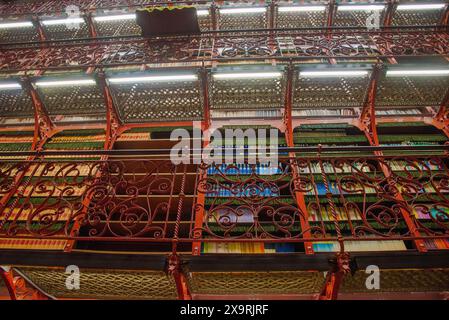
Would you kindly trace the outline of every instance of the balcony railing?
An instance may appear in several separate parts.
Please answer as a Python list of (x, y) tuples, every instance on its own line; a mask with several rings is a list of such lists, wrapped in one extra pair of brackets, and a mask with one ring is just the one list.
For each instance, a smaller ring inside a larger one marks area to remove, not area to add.
[[(26, 152), (2, 153), (2, 157), (9, 156), (9, 160), (2, 160), (0, 167), (0, 190), (1, 194), (0, 229), (2, 242), (7, 244), (20, 241), (35, 243), (60, 240), (63, 246), (73, 240), (93, 242), (163, 243), (176, 249), (175, 243), (196, 246), (200, 243), (291, 243), (316, 248), (317, 244), (325, 242), (343, 244), (349, 252), (355, 243), (379, 241), (405, 242), (403, 249), (433, 249), (429, 243), (449, 240), (449, 171), (446, 151), (448, 146), (394, 147), (376, 147), (281, 148), (280, 152), (290, 152), (291, 157), (281, 157), (276, 165), (243, 163), (239, 164), (174, 164), (157, 150), (122, 150), (118, 151)], [(13, 160), (20, 156), (30, 156), (29, 160)], [(373, 150), (378, 155), (369, 155)], [(337, 246), (333, 250), (345, 249)]]

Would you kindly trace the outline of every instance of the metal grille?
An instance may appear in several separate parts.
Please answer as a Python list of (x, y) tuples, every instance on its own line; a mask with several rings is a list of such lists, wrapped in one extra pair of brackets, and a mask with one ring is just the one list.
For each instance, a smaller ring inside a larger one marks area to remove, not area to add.
[(359, 271), (353, 276), (349, 275), (345, 277), (341, 287), (341, 292), (351, 293), (380, 291), (381, 292), (416, 292), (429, 291), (440, 292), (449, 290), (449, 269), (436, 269), (416, 270), (411, 269), (407, 270), (380, 270), (380, 277), (381, 281), (379, 290), (368, 290), (365, 285), (367, 274)]
[(66, 26), (65, 24), (51, 25), (44, 25), (43, 27), (45, 31), (47, 36), (50, 40), (65, 39), (88, 38), (89, 34), (87, 23), (80, 23), (79, 25), (71, 27)]
[(45, 105), (50, 115), (105, 115), (105, 108), (103, 96), (98, 86), (94, 85), (90, 86), (53, 87), (40, 88), (39, 91)]
[(322, 107), (331, 108), (361, 107), (363, 104), (369, 80), (369, 76), (359, 77), (353, 77), (339, 78), (335, 77), (331, 78), (310, 78), (297, 76), (295, 83), (293, 98), (293, 108), (310, 108), (314, 109)]
[(438, 25), (442, 16), (443, 10), (430, 10), (418, 11), (420, 10), (407, 11), (397, 10), (393, 16), (392, 25), (398, 25), (396, 26), (405, 25)]
[(275, 109), (283, 106), (285, 91), (285, 78), (278, 78), (276, 79), (245, 79), (239, 80), (235, 79), (229, 80), (212, 80), (211, 89), (211, 107), (214, 109), (238, 110), (247, 109)]
[(196, 294), (226, 294), (224, 295), (241, 294), (305, 294), (316, 293), (320, 291), (324, 282), (324, 277), (322, 272), (312, 272), (296, 271), (294, 272), (196, 272), (188, 273), (188, 285), (191, 293)]
[(325, 18), (327, 14), (327, 10), (322, 12), (279, 12), (277, 9), (276, 22), (276, 28), (298, 28), (317, 27), (322, 27), (325, 23)]
[(175, 82), (170, 82), (146, 84), (119, 84), (111, 86), (115, 100), (122, 118), (126, 121), (158, 121), (197, 120), (202, 119), (203, 109), (203, 103), (199, 82), (185, 82), (177, 81)]
[(26, 42), (37, 41), (39, 38), (38, 34), (35, 28), (33, 27), (27, 27), (23, 28), (5, 29), (0, 29), (0, 43), (15, 42)]
[(110, 270), (80, 269), (80, 290), (68, 290), (66, 286), (67, 275), (64, 268), (54, 268), (50, 269), (37, 267), (21, 267), (17, 269), (31, 280), (35, 284), (45, 292), (58, 298), (84, 298), (107, 299), (176, 299), (176, 287), (173, 279), (161, 271)]
[[(335, 26), (341, 27), (354, 26), (367, 27), (367, 21), (371, 19), (370, 17), (374, 14), (376, 14), (375, 11), (343, 11), (337, 10), (333, 24)], [(383, 11), (379, 12), (380, 17), (379, 22), (381, 26), (383, 23)]]
[(15, 90), (0, 90), (0, 115), (3, 117), (13, 116), (25, 117), (32, 116), (34, 115), (32, 102), (30, 96), (23, 90), (13, 89)]
[(108, 36), (131, 35), (140, 35), (141, 31), (140, 27), (136, 24), (135, 20), (126, 20), (122, 21), (116, 21), (100, 22), (96, 22), (96, 28), (98, 35), (103, 36)]
[(267, 27), (267, 20), (268, 12), (254, 13), (227, 14), (220, 14), (219, 9), (217, 13), (218, 21), (218, 28), (221, 30), (226, 30), (249, 29), (262, 29)]
[(445, 92), (449, 87), (449, 77), (385, 77), (380, 81), (377, 92), (376, 101), (376, 105), (381, 107), (398, 106), (439, 106), (443, 100)]

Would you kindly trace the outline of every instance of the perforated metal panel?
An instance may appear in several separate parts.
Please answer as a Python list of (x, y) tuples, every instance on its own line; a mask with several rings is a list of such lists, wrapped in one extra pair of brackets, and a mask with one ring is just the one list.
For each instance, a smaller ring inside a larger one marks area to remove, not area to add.
[(392, 21), (392, 25), (438, 25), (443, 13), (443, 9), (437, 9), (435, 10), (415, 10), (411, 11), (407, 10), (397, 10), (393, 16)]
[(343, 293), (371, 292), (375, 291), (380, 292), (414, 292), (432, 291), (439, 292), (449, 290), (449, 269), (436, 269), (416, 270), (411, 269), (407, 270), (381, 270), (380, 275), (380, 290), (368, 290), (365, 284), (367, 277), (366, 273), (359, 271), (353, 276), (349, 275), (345, 277), (340, 290)]
[(40, 267), (20, 267), (19, 271), (26, 275), (30, 280), (47, 293), (58, 298), (83, 298), (106, 299), (176, 299), (176, 288), (173, 279), (161, 271), (110, 270), (80, 269), (80, 290), (68, 290), (66, 286), (67, 275), (64, 268), (53, 268), (49, 269)]
[(18, 116), (23, 117), (32, 116), (34, 115), (32, 102), (30, 97), (25, 90), (17, 89), (10, 90), (0, 90), (0, 116), (4, 117), (11, 116), (17, 117)]
[(73, 24), (43, 25), (43, 27), (47, 37), (51, 40), (64, 39), (89, 38), (89, 33), (87, 23), (81, 23), (71, 25)]
[(325, 25), (327, 13), (327, 10), (323, 11), (296, 12), (290, 12), (286, 11), (282, 12), (277, 9), (277, 14), (275, 19), (277, 28), (297, 28), (316, 27), (320, 27)]
[(361, 107), (364, 101), (369, 81), (369, 75), (360, 77), (320, 77), (316, 78), (302, 77), (296, 76), (293, 98), (293, 108), (309, 108), (313, 109), (324, 108), (336, 108)]
[(105, 115), (105, 108), (103, 96), (99, 87), (95, 85), (83, 85), (85, 86), (55, 87), (40, 87), (39, 90), (40, 95), (50, 115), (82, 115), (86, 116), (91, 115)]
[(131, 35), (140, 35), (141, 31), (140, 27), (137, 24), (135, 20), (119, 20), (115, 21), (95, 21), (95, 25), (97, 32), (99, 36), (110, 36)]
[(379, 14), (379, 25), (383, 25), (384, 14), (384, 10), (380, 11), (343, 11), (337, 10), (334, 20), (333, 25), (342, 27), (347, 26), (357, 26), (366, 27), (369, 23), (374, 24), (375, 22), (374, 18), (376, 14)]
[(115, 84), (111, 85), (112, 92), (121, 116), (126, 121), (173, 121), (196, 120), (202, 119), (203, 111), (203, 102), (199, 81), (176, 81), (174, 82), (146, 83), (128, 84)]
[(380, 107), (399, 106), (437, 106), (441, 103), (445, 93), (449, 86), (449, 77), (384, 77), (379, 83), (376, 99), (376, 105)]
[(303, 294), (318, 293), (321, 289), (325, 279), (322, 272), (318, 272), (296, 271), (294, 272), (195, 272), (189, 273), (187, 278), (190, 291), (193, 294), (267, 294)]
[(285, 94), (285, 78), (273, 78), (271, 79), (247, 79), (211, 80), (211, 88), (210, 92), (211, 98), (211, 109), (239, 110), (264, 109), (275, 109), (283, 106), (283, 101)]
[[(210, 12), (210, 10), (208, 15), (199, 15), (198, 18), (198, 23), (201, 31), (205, 31), (212, 30), (212, 21)], [(209, 10), (206, 8), (197, 8), (197, 10)]]
[[(226, 14), (220, 13), (219, 9), (217, 12), (218, 21), (218, 25), (220, 30), (225, 30), (256, 29), (267, 28), (267, 24), (269, 13), (269, 9), (265, 12), (251, 13)], [(251, 7), (251, 5), (246, 5), (245, 7)], [(235, 6), (231, 7), (235, 9)], [(222, 9), (227, 8), (226, 6)]]
[[(35, 41), (39, 40), (39, 38), (37, 30), (33, 27), (19, 27), (21, 28), (1, 29), (0, 30), (0, 43), (24, 42), (28, 42)], [(6, 21), (9, 22), (16, 22), (14, 21)]]

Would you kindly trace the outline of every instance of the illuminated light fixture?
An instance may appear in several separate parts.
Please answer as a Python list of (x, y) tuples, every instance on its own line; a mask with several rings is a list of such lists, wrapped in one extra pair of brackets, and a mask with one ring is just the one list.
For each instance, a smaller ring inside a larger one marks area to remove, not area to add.
[(92, 79), (79, 79), (75, 80), (64, 80), (52, 81), (42, 80), (35, 82), (36, 86), (43, 87), (53, 87), (74, 86), (94, 85), (97, 83)]
[(98, 16), (94, 17), (94, 20), (98, 22), (118, 21), (123, 20), (135, 20), (136, 18), (136, 14), (119, 14), (121, 15), (116, 15)]
[(428, 10), (441, 9), (446, 5), (443, 3), (439, 4), (401, 4), (397, 6), (397, 10)]
[(299, 75), (305, 77), (351, 77), (364, 76), (368, 75), (368, 71), (366, 70), (355, 70), (351, 71), (337, 70), (334, 70), (330, 71), (300, 71)]
[(282, 6), (278, 8), (279, 13), (280, 12), (304, 12), (321, 11), (325, 11), (326, 7), (324, 6)]
[(387, 70), (386, 76), (438, 76), (442, 76), (449, 75), (449, 69), (437, 69), (429, 70), (431, 69), (427, 70)]
[(384, 5), (342, 5), (337, 7), (339, 11), (367, 11), (382, 10), (384, 9)]
[(266, 12), (266, 7), (255, 7), (251, 8), (247, 7), (248, 8), (227, 8), (221, 9), (219, 10), (220, 14), (231, 14), (250, 13), (262, 13)]
[(198, 16), (202, 16), (209, 15), (209, 10), (198, 10), (196, 11), (197, 15)]
[(282, 72), (255, 72), (253, 73), (221, 73), (213, 74), (214, 79), (253, 79), (258, 78), (256, 79), (265, 78), (278, 78), (282, 76)]
[(117, 84), (124, 83), (130, 83), (149, 82), (153, 82), (176, 81), (193, 81), (198, 79), (197, 75), (191, 74), (189, 75), (174, 75), (146, 76), (129, 77), (117, 78), (110, 78), (107, 80), (111, 83), (115, 83)]
[(83, 23), (85, 22), (83, 18), (67, 18), (65, 19), (46, 20), (41, 21), (43, 22), (41, 23), (48, 26), (53, 25), (68, 24)]
[(5, 89), (20, 89), (22, 88), (20, 84), (18, 83), (1, 83), (0, 81), (0, 90)]
[(30, 21), (25, 21), (21, 22), (16, 22), (4, 23), (0, 23), (0, 29), (18, 28), (25, 27), (33, 27), (33, 23)]

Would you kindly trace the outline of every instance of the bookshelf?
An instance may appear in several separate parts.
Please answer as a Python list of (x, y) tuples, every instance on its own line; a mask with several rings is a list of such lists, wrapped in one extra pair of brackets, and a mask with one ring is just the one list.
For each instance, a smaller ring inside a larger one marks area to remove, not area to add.
[[(191, 223), (197, 165), (191, 164), (174, 166), (166, 154), (159, 153), (151, 155), (134, 157), (116, 156), (108, 159), (108, 168), (102, 177), (110, 190), (107, 196), (99, 202), (94, 199), (89, 203), (89, 209), (93, 217), (98, 216), (100, 220), (98, 224), (92, 224), (88, 223), (80, 228), (80, 236), (88, 236), (93, 233), (106, 237), (134, 237), (151, 239), (151, 242), (137, 241), (130, 243), (124, 241), (77, 241), (75, 249), (104, 251), (149, 252), (153, 254), (166, 254), (171, 252), (172, 243), (162, 240), (176, 236), (180, 238), (188, 238)], [(132, 149), (146, 149), (150, 150), (169, 149), (175, 145), (178, 141), (171, 141), (170, 137), (173, 127), (143, 127), (133, 128), (125, 131), (118, 136), (113, 146), (113, 150)], [(177, 249), (181, 252), (191, 252), (191, 243), (179, 243)], [(193, 127), (182, 127), (191, 132)], [(183, 190), (184, 196), (179, 195)]]
[[(257, 242), (258, 238), (278, 239), (293, 237), (301, 233), (300, 216), (289, 187), (289, 176), (291, 168), (286, 161), (281, 159), (276, 163), (265, 162), (250, 163), (247, 157), (242, 157), (243, 162), (229, 163), (212, 163), (207, 167), (206, 174), (203, 178), (207, 185), (205, 193), (203, 218), (202, 223), (202, 236), (204, 240), (201, 247), (201, 254), (223, 253), (228, 254), (260, 254), (281, 253), (304, 252), (303, 244), (291, 242)], [(233, 148), (248, 151), (259, 142), (260, 137), (256, 134), (256, 141), (250, 140), (225, 139), (219, 143), (212, 140), (211, 145), (216, 147)], [(269, 126), (236, 126), (226, 125), (219, 129), (223, 138), (227, 129), (255, 129), (274, 129)], [(276, 129), (278, 146), (286, 147), (286, 137)], [(206, 241), (210, 238), (219, 238), (235, 240), (220, 242)], [(250, 238), (255, 241), (238, 242), (238, 239)], [(279, 221), (282, 216), (289, 221)], [(274, 142), (267, 139), (267, 146)]]

